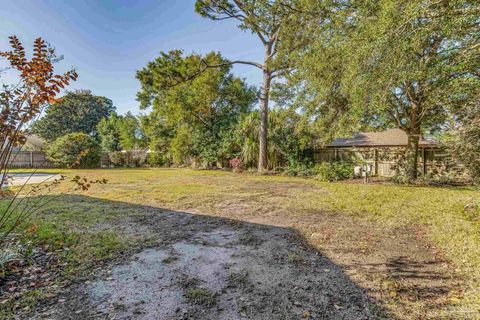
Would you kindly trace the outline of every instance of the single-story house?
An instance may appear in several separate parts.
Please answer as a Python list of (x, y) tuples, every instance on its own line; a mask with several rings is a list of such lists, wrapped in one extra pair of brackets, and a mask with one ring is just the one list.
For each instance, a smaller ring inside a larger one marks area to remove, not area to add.
[[(408, 138), (406, 133), (399, 129), (389, 129), (379, 132), (372, 132), (356, 133), (352, 137), (338, 138), (334, 140), (323, 148), (316, 149), (314, 153), (314, 159), (316, 163), (347, 160), (353, 160), (357, 166), (362, 166), (373, 175), (384, 176), (393, 176), (399, 164), (405, 153), (408, 143)], [(430, 171), (434, 171), (438, 164), (436, 155), (441, 153), (441, 145), (433, 139), (422, 137), (419, 142), (419, 170), (424, 174)]]

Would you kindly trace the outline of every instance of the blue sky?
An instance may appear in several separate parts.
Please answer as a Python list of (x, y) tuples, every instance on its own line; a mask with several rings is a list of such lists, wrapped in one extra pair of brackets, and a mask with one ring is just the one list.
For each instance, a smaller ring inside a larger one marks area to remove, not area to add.
[[(79, 79), (68, 89), (89, 89), (95, 94), (105, 96), (112, 99), (120, 114), (130, 111), (138, 114), (138, 102), (134, 99), (140, 86), (135, 78), (135, 72), (143, 67), (157, 56), (159, 52), (174, 49), (182, 49), (186, 52), (206, 53), (212, 50), (220, 51), (226, 58), (261, 61), (263, 51), (259, 42), (254, 35), (238, 30), (234, 21), (212, 21), (198, 16), (194, 11), (194, 0), (97, 0), (1, 0), (0, 13), (0, 51), (8, 48), (7, 37), (14, 34), (18, 36), (27, 49), (31, 49), (31, 44), (36, 37), (42, 37), (53, 45), (60, 54), (64, 55), (64, 59), (57, 67), (60, 72), (75, 66), (79, 74)], [(234, 66), (233, 72), (253, 84), (258, 85), (261, 80), (261, 72), (252, 66)], [(9, 76), (4, 74), (0, 82), (8, 82)]]

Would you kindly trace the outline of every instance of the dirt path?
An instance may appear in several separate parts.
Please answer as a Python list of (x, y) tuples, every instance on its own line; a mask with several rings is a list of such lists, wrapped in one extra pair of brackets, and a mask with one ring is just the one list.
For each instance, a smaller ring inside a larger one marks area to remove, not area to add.
[(74, 288), (65, 304), (42, 313), (38, 316), (56, 319), (84, 319), (88, 317), (111, 319), (331, 319), (375, 319), (380, 317), (381, 312), (375, 304), (370, 301), (364, 291), (353, 283), (344, 273), (342, 269), (309, 247), (292, 229), (251, 223), (241, 223), (236, 221), (177, 212), (158, 213), (140, 221), (149, 221), (150, 231), (158, 236), (157, 245), (139, 252), (129, 259), (111, 267), (92, 282)]

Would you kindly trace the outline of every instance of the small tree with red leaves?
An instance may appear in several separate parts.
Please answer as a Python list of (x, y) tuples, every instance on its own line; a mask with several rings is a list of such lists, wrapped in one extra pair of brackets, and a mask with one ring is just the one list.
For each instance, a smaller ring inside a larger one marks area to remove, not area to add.
[[(74, 69), (61, 74), (54, 74), (54, 64), (60, 60), (56, 55), (54, 49), (48, 45), (43, 39), (39, 38), (34, 41), (32, 58), (28, 59), (24, 48), (16, 36), (10, 36), (11, 51), (0, 51), (0, 59), (4, 59), (8, 62), (10, 70), (15, 71), (18, 75), (17, 83), (10, 85), (4, 85), (0, 92), (0, 199), (5, 198), (8, 204), (0, 209), (0, 249), (8, 235), (19, 225), (35, 212), (45, 205), (44, 197), (66, 177), (62, 175), (59, 179), (32, 187), (25, 196), (19, 197), (25, 185), (21, 186), (15, 193), (8, 193), (4, 187), (7, 181), (9, 164), (15, 156), (14, 150), (21, 148), (25, 143), (30, 125), (42, 112), (44, 108), (58, 101), (57, 94), (64, 88), (77, 79), (77, 74)], [(104, 183), (107, 181), (89, 181), (78, 176), (71, 180), (75, 188), (82, 190), (88, 189), (92, 183)], [(83, 154), (79, 154), (80, 159)], [(34, 201), (32, 196), (36, 196)]]
[(0, 57), (7, 60), (11, 69), (18, 71), (19, 80), (17, 84), (9, 86), (5, 85), (0, 93), (0, 104), (1, 108), (0, 119), (0, 136), (2, 136), (0, 154), (0, 185), (4, 184), (7, 178), (7, 172), (14, 148), (22, 146), (25, 142), (28, 127), (33, 119), (39, 115), (44, 107), (57, 101), (56, 95), (72, 81), (77, 80), (77, 74), (74, 69), (61, 75), (54, 74), (54, 63), (57, 59), (54, 49), (48, 46), (42, 38), (36, 38), (33, 47), (33, 57), (29, 60), (26, 56), (26, 51), (16, 36), (10, 36), (11, 51), (0, 51)]

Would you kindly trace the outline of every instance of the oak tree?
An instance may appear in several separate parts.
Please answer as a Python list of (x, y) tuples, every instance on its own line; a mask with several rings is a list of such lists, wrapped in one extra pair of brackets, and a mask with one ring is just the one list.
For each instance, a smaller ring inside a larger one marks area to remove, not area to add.
[(403, 130), (408, 137), (406, 174), (414, 180), (417, 176), (418, 143), (421, 136), (442, 128), (457, 106), (464, 105), (474, 97), (479, 88), (480, 26), (478, 19), (480, 8), (478, 1), (466, 0), (423, 0), (337, 1), (307, 0), (292, 9), (297, 17), (296, 23), (288, 25), (293, 43), (304, 44), (286, 53), (296, 67), (291, 79), (295, 79), (299, 89), (296, 102), (299, 106), (309, 106), (306, 115), (311, 119), (319, 120), (327, 133), (338, 132), (345, 128), (354, 130), (366, 125), (372, 127), (397, 127)]
[(66, 134), (76, 132), (82, 132), (95, 137), (98, 137), (97, 126), (101, 119), (108, 117), (115, 109), (111, 100), (105, 97), (93, 95), (90, 90), (76, 90), (78, 91), (68, 92), (62, 97), (61, 101), (54, 103), (51, 108), (47, 109), (44, 116), (33, 124), (32, 131), (48, 141), (52, 141)]

